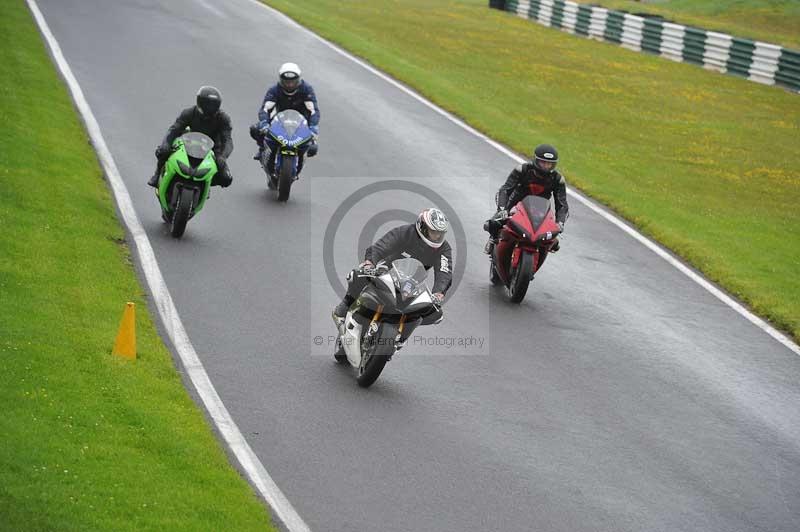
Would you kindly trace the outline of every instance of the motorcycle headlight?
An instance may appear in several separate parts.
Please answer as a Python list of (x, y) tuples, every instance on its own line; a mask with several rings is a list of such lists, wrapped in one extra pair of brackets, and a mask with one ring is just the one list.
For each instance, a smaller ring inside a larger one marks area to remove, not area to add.
[(205, 176), (210, 171), (210, 167), (200, 168), (200, 167), (194, 170), (194, 177), (199, 178), (201, 178)]
[(282, 135), (276, 135), (270, 131), (270, 133), (273, 139), (279, 143), (280, 145), (285, 146), (287, 143), (288, 139), (287, 139)]
[(192, 168), (180, 161), (178, 161), (178, 166), (180, 171), (187, 177), (191, 177), (195, 174)]
[(508, 223), (508, 226), (521, 236), (523, 238), (529, 238), (529, 236), (524, 228), (517, 223), (513, 220), (509, 219), (507, 223)]

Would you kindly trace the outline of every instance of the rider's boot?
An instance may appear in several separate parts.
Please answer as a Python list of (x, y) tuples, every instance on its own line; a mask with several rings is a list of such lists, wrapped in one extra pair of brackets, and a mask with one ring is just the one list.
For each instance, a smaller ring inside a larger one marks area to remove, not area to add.
[(348, 311), (354, 300), (351, 296), (345, 295), (341, 302), (336, 306), (332, 313), (332, 316), (337, 325), (343, 322), (343, 321), (346, 316)]
[(257, 140), (257, 146), (258, 148), (256, 152), (253, 157), (254, 160), (261, 161), (265, 147), (264, 145), (264, 141), (262, 139), (261, 141)]
[(492, 254), (492, 251), (495, 243), (495, 239), (491, 237), (490, 237), (486, 244), (484, 248), (484, 253), (490, 255)]
[(154, 188), (158, 188), (159, 181), (160, 175), (159, 169), (157, 169), (155, 173), (151, 176), (147, 183), (150, 186)]

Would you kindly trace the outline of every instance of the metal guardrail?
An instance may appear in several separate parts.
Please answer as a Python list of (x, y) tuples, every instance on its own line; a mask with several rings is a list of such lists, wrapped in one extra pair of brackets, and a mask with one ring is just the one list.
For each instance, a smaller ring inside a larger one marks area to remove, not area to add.
[(734, 37), (730, 35), (667, 22), (657, 17), (641, 16), (566, 0), (489, 0), (490, 7), (514, 13), (521, 17), (534, 20), (541, 24), (567, 32), (617, 44), (634, 51), (652, 53), (675, 61), (692, 63), (714, 71), (737, 75), (762, 84), (784, 86), (800, 93), (800, 51), (785, 48), (772, 44)]

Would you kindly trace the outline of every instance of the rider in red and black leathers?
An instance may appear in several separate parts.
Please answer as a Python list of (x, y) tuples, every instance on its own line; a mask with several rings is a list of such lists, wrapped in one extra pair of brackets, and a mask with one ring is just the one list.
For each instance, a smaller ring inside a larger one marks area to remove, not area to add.
[[(498, 212), (507, 211), (528, 195), (534, 195), (549, 199), (552, 195), (555, 205), (555, 217), (562, 230), (569, 213), (565, 178), (555, 168), (558, 161), (558, 153), (553, 146), (544, 144), (537, 146), (532, 161), (518, 166), (510, 173), (506, 181), (500, 188), (496, 197)], [(487, 223), (487, 230), (491, 235), (492, 239), (496, 239), (503, 224), (494, 218)]]

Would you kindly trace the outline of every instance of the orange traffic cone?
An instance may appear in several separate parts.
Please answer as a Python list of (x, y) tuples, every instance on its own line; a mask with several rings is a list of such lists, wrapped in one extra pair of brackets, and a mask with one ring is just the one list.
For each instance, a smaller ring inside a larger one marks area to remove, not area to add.
[(135, 304), (128, 301), (123, 315), (112, 353), (119, 356), (134, 360), (136, 359), (136, 346), (135, 323)]

